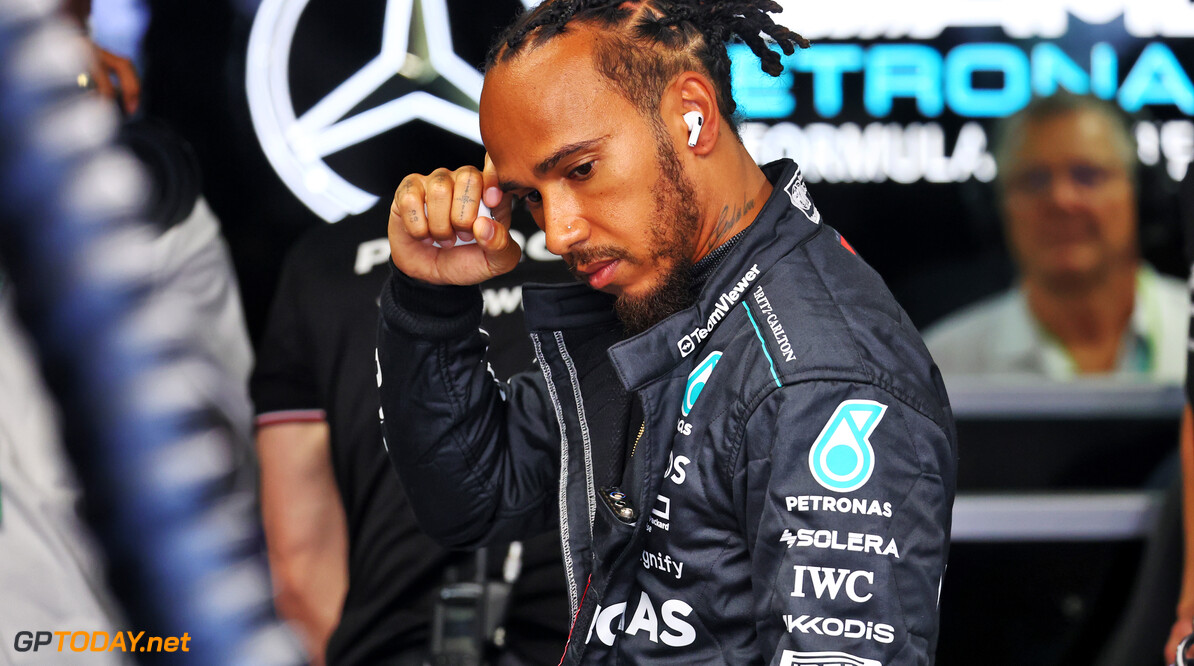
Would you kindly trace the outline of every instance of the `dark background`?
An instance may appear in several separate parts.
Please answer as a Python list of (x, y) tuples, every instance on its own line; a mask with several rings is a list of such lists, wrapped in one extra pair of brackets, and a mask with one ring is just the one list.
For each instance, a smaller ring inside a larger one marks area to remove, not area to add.
[[(326, 223), (295, 198), (266, 161), (251, 123), (245, 91), (246, 51), (254, 0), (151, 1), (152, 18), (142, 53), (145, 111), (168, 121), (193, 144), (205, 172), (204, 192), (222, 222), (238, 273), (251, 334), (259, 339), (284, 253), (305, 230)], [(942, 664), (1021, 663), (1089, 663), (1125, 603), (1143, 544), (956, 544), (944, 597)], [(923, 326), (960, 306), (1006, 287), (1013, 279), (991, 185), (972, 180), (963, 184), (813, 183), (809, 186), (822, 213), (878, 271), (918, 325)], [(383, 5), (381, 1), (311, 0), (300, 22), (290, 63), (291, 91), (298, 115), (379, 52)], [(404, 174), (482, 161), (482, 147), (427, 124), (415, 121), (330, 157), (327, 163), (346, 179), (386, 201)], [(1164, 272), (1185, 277), (1173, 183), (1162, 163), (1140, 168), (1141, 240), (1145, 258)], [(938, 122), (947, 130), (947, 153), (960, 127), (971, 120), (946, 112), (936, 118), (922, 118), (911, 101), (898, 99), (889, 118), (871, 118), (862, 107), (860, 74), (845, 75), (845, 109), (829, 120), (815, 115), (810, 74), (795, 74), (796, 113), (786, 121), (805, 123)], [(479, 67), (493, 33), (521, 9), (520, 3), (448, 0), (456, 52)], [(1069, 54), (1089, 53), (1093, 41), (1112, 41), (1119, 51), (1121, 81), (1146, 41), (1164, 41), (1187, 68), (1194, 64), (1194, 40), (1128, 39), (1120, 22), (1101, 27), (1077, 26), (1058, 43)], [(943, 52), (963, 43), (1006, 41), (999, 29), (948, 29), (930, 44)], [(413, 89), (411, 83), (397, 77), (362, 105), (369, 107)], [(1186, 118), (1173, 106), (1146, 107), (1140, 118), (1159, 121)], [(378, 236), (384, 232), (385, 205), (365, 214), (377, 217)], [(1159, 662), (1159, 658), (1142, 654), (1140, 664)], [(979, 119), (992, 135), (993, 119)], [(998, 459), (999, 442), (986, 452)], [(982, 84), (997, 87), (1001, 81), (988, 79)], [(1035, 42), (1015, 42), (1027, 49)]]
[[(251, 122), (245, 90), (246, 47), (252, 20), (251, 11), (224, 0), (184, 3), (169, 0), (151, 0), (151, 18), (142, 49), (144, 113), (164, 119), (192, 143), (204, 170), (204, 193), (222, 223), (241, 286), (247, 320), (254, 340), (259, 339), (284, 253), (305, 230), (326, 223), (296, 199), (271, 168), (261, 149)], [(298, 115), (379, 52), (383, 3), (313, 0), (305, 11), (295, 36), (291, 67), (291, 92)], [(417, 120), (331, 157), (327, 162), (349, 181), (386, 199), (406, 173), (480, 162), (484, 153), (480, 146)], [(491, 35), (522, 8), (516, 1), (497, 2), (449, 2), (453, 16), (467, 15), (470, 20), (453, 23), (453, 38), (460, 56), (480, 67)], [(378, 94), (405, 92), (409, 86), (398, 77)], [(385, 220), (382, 211), (378, 235), (384, 234)]]

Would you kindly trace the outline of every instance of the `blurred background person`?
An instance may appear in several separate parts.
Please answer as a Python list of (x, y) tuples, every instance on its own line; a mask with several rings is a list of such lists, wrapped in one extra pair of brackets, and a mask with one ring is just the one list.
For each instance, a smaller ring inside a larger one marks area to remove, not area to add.
[[(247, 438), (251, 432), (251, 413), (247, 385), (254, 361), (237, 279), (228, 245), (222, 236), (221, 223), (203, 195), (205, 185), (201, 165), (191, 144), (166, 121), (140, 110), (141, 80), (132, 59), (97, 45), (85, 34), (84, 39), (92, 57), (89, 73), (81, 73), (78, 79), (79, 87), (92, 90), (117, 105), (122, 116), (116, 138), (117, 143), (132, 152), (143, 167), (148, 180), (144, 194), (143, 217), (157, 231), (151, 265), (155, 291), (186, 300), (200, 309), (205, 328), (195, 332), (196, 341), (223, 369), (239, 389), (222, 398), (234, 412), (238, 432)], [(87, 31), (92, 0), (69, 0), (63, 4), (64, 11)]]
[(1019, 272), (1018, 285), (948, 317), (926, 330), (925, 341), (943, 374), (1017, 375), (1062, 380), (1081, 375), (1109, 375), (1176, 384), (1185, 376), (1186, 290), (1180, 281), (1160, 274), (1141, 261), (1138, 236), (1136, 143), (1123, 112), (1104, 100), (1062, 92), (1048, 98), (1037, 98), (1002, 124), (993, 149), (999, 172), (997, 190), (1007, 241)]
[[(103, 555), (82, 513), (84, 495), (63, 446), (59, 412), (42, 377), (34, 348), (15, 314), (15, 295), (0, 269), (0, 396), (0, 485), (0, 586), (4, 591), (0, 607), (0, 661), (20, 664), (12, 642), (18, 631), (42, 630), (115, 631), (123, 629), (122, 616), (108, 584)], [(94, 654), (96, 664), (126, 663), (121, 653)]]
[[(12, 637), (21, 631), (69, 627), (74, 630), (114, 632), (122, 629), (123, 616), (108, 584), (105, 558), (83, 514), (83, 491), (63, 445), (59, 410), (43, 378), (34, 346), (16, 313), (16, 293), (0, 265), (0, 397), (0, 484), (0, 587), (5, 591), (0, 606), (0, 655), (6, 663), (19, 663)], [(89, 3), (75, 2), (63, 10), (77, 25), (85, 27)], [(96, 664), (126, 663), (122, 654), (97, 654)], [(92, 46), (85, 34), (78, 35), (87, 56), (93, 55)]]
[[(266, 571), (258, 567), (249, 510), (247, 439), (252, 421), (247, 389), (252, 353), (231, 261), (216, 218), (204, 200), (198, 163), (186, 142), (162, 122), (141, 116), (119, 121), (139, 107), (140, 81), (130, 60), (100, 48), (28, 5), (12, 25), (11, 8), (0, 14), (4, 52), (0, 81), (5, 88), (5, 132), (22, 133), (24, 113), (33, 114), (36, 131), (0, 138), (5, 170), (17, 173), (18, 188), (5, 190), (5, 251), (20, 253), (21, 222), (31, 216), (57, 251), (29, 253), (10, 263), (12, 281), (0, 270), (0, 515), (1, 661), (20, 664), (62, 646), (58, 644), (33, 655), (12, 638), (25, 631), (108, 632), (105, 643), (127, 629), (190, 629), (197, 660), (221, 660), (247, 644), (228, 647), (268, 621), (253, 587)], [(46, 314), (72, 304), (92, 315), (82, 322), (59, 316), (40, 337), (27, 332)], [(226, 612), (239, 618), (222, 646), (210, 643), (212, 626)], [(96, 637), (91, 658), (97, 663), (125, 663), (125, 650), (104, 651)], [(86, 30), (90, 1), (67, 3), (62, 10)], [(291, 664), (292, 648), (252, 653), (265, 662)], [(230, 594), (220, 586), (230, 569), (237, 572), (239, 589)], [(37, 188), (20, 188), (22, 168), (37, 172)], [(201, 549), (199, 560), (161, 570), (161, 558), (191, 559)], [(63, 267), (75, 250), (95, 265)], [(41, 270), (62, 276), (45, 286), (30, 278)], [(104, 327), (123, 316), (118, 340)], [(202, 577), (208, 590), (196, 594), (191, 576)], [(90, 100), (83, 89), (95, 89), (110, 103)], [(167, 531), (186, 543), (161, 544)], [(71, 341), (71, 359), (56, 349)], [(79, 302), (89, 296), (104, 303)]]

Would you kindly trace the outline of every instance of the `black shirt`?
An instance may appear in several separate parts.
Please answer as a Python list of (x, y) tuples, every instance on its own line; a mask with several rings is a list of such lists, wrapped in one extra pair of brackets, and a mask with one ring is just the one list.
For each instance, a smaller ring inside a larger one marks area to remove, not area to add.
[[(349, 586), (340, 621), (328, 644), (328, 664), (379, 664), (402, 652), (426, 647), (430, 634), (430, 621), (437, 590), (451, 568), (457, 575), (471, 577), (472, 554), (442, 550), (421, 531), (382, 445), (374, 355), (379, 292), (390, 271), (385, 209), (374, 211), (311, 231), (293, 247), (286, 260), (251, 384), (259, 425), (307, 420), (328, 422), (333, 470), (346, 514), (349, 540)], [(516, 586), (507, 632), (509, 646), (535, 663), (555, 664), (563, 648), (569, 621), (557, 533), (524, 543), (522, 576)], [(492, 365), (501, 376), (526, 368), (533, 355), (523, 326), (516, 285), (529, 276), (542, 280), (563, 275), (563, 263), (527, 261), (498, 284), (486, 285), (496, 296), (484, 323), (493, 340)], [(493, 547), (491, 559), (500, 566), (505, 550)]]

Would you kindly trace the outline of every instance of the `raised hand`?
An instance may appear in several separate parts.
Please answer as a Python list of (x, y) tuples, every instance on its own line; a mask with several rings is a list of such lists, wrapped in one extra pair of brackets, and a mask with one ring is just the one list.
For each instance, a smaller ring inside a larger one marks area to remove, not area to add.
[[(452, 171), (442, 168), (427, 175), (412, 174), (403, 179), (395, 194), (390, 213), (388, 232), (393, 263), (407, 276), (433, 284), (472, 285), (508, 272), (516, 266), (521, 256), (521, 249), (509, 235), (512, 196), (501, 193), (492, 161), (486, 156), (484, 171), (468, 166)], [(492, 210), (492, 217), (483, 215), (482, 202)]]

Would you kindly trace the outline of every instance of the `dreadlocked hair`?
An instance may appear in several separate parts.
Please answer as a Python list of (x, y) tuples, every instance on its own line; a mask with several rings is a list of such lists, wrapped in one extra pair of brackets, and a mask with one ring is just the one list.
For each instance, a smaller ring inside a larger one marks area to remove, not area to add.
[(521, 16), (498, 37), (487, 56), (487, 69), (545, 43), (566, 32), (571, 23), (598, 28), (593, 56), (596, 68), (640, 113), (656, 112), (666, 86), (681, 72), (689, 70), (705, 72), (714, 84), (719, 109), (736, 133), (734, 115), (737, 108), (731, 93), (730, 61), (726, 46), (733, 40), (741, 40), (760, 58), (762, 71), (777, 77), (784, 71), (780, 55), (768, 47), (767, 35), (787, 56), (810, 45), (807, 39), (774, 21), (769, 14), (783, 11), (781, 5), (771, 0), (721, 1), (699, 0), (547, 0)]

